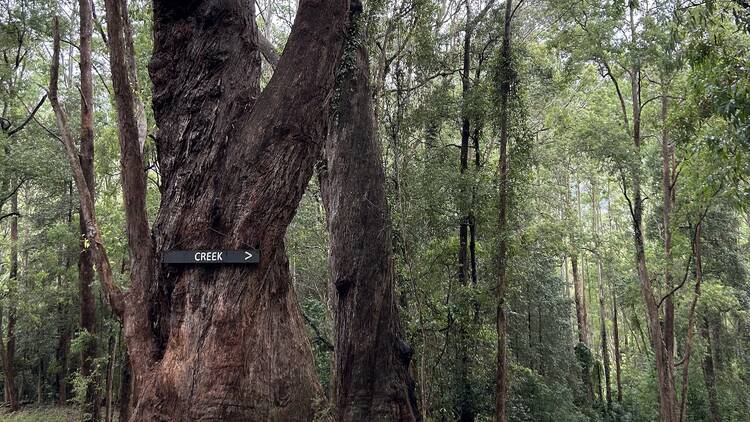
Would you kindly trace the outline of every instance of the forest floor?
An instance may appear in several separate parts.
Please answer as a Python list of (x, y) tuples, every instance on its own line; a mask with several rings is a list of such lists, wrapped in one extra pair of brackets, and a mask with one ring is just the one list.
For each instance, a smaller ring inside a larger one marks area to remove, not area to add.
[(81, 419), (79, 411), (74, 407), (62, 407), (44, 406), (40, 407), (32, 406), (27, 406), (16, 412), (9, 412), (7, 408), (0, 408), (0, 422), (61, 422), (78, 421)]

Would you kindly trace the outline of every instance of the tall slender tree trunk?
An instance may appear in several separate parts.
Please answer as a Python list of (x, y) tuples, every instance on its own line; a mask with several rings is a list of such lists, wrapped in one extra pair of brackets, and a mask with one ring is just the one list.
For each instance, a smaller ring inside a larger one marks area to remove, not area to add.
[(354, 69), (340, 71), (337, 83), (338, 103), (334, 106), (325, 147), (326, 169), (321, 175), (321, 189), (330, 236), (329, 263), (331, 274), (331, 294), (334, 310), (335, 353), (332, 393), (337, 421), (362, 421), (367, 420), (412, 421), (420, 420), (414, 383), (409, 368), (413, 352), (404, 339), (399, 319), (394, 290), (391, 226), (385, 190), (385, 174), (382, 166), (380, 145), (375, 129), (372, 98), (369, 83), (369, 69), (366, 45), (361, 39), (358, 13), (350, 29), (344, 54), (356, 57)]
[[(11, 211), (14, 215), (10, 216), (10, 268), (8, 282), (8, 310), (7, 339), (2, 351), (3, 358), (4, 386), (5, 400), (8, 404), (12, 412), (19, 409), (19, 403), (15, 388), (15, 363), (16, 341), (17, 303), (18, 271), (18, 189), (16, 189), (11, 196)], [(0, 326), (0, 339), (1, 341), (2, 331)], [(15, 182), (10, 184), (14, 186)]]
[[(58, 305), (58, 342), (56, 350), (57, 368), (56, 376), (57, 392), (58, 393), (57, 404), (61, 406), (65, 405), (67, 401), (67, 378), (69, 363), (70, 342), (72, 334), (69, 319), (69, 307), (62, 300)], [(58, 287), (63, 287), (63, 277), (58, 277)], [(66, 256), (64, 266), (67, 270), (69, 266), (69, 261)]]
[(120, 387), (118, 405), (118, 421), (129, 421), (131, 413), (131, 399), (133, 387), (132, 384), (132, 376), (129, 357), (127, 349), (124, 346), (122, 353), (122, 366)]
[[(598, 252), (595, 256), (597, 268), (600, 333), (601, 343), (602, 362), (604, 371), (604, 383), (607, 406), (611, 407), (612, 402), (611, 381), (611, 372), (609, 350), (607, 331), (606, 327), (607, 309), (605, 303), (605, 291), (602, 258)], [(600, 209), (597, 197), (597, 191), (596, 184), (592, 182), (592, 229), (597, 239), (597, 248), (601, 250), (599, 238), (601, 228), (600, 219)]]
[[(92, 288), (94, 277), (93, 258), (91, 250), (85, 237), (86, 229), (86, 221), (81, 216), (80, 220), (80, 252), (78, 261), (80, 305), (80, 323), (81, 329), (87, 332), (86, 342), (81, 351), (81, 364), (80, 371), (82, 376), (89, 378), (87, 386), (83, 408), (83, 413), (88, 420), (97, 421), (99, 417), (98, 394), (98, 378), (95, 373), (95, 361), (97, 353), (96, 312), (96, 304)], [(93, 104), (92, 60), (91, 55), (92, 19), (92, 0), (79, 0), (80, 38), (80, 89), (81, 101), (80, 148), (79, 156), (84, 178), (93, 199), (95, 195), (94, 160)]]
[[(669, 291), (673, 288), (672, 267), (672, 251), (671, 212), (673, 200), (671, 166), (673, 152), (670, 143), (668, 122), (669, 100), (669, 88), (664, 84), (661, 99), (661, 110), (660, 114), (662, 127), (661, 142), (662, 174), (662, 217), (665, 265), (664, 274), (665, 289)], [(664, 343), (668, 354), (674, 356), (675, 337), (674, 332), (674, 307), (673, 298), (670, 294), (664, 302)]]
[(512, 18), (512, 0), (506, 0), (502, 44), (500, 55), (501, 64), (499, 69), (500, 87), (500, 153), (498, 169), (499, 187), (498, 237), (496, 303), (497, 359), (496, 392), (496, 422), (505, 422), (507, 417), (508, 368), (507, 363), (507, 322), (505, 306), (505, 298), (508, 282), (507, 278), (508, 246), (510, 231), (508, 224), (509, 196), (508, 176), (509, 108), (511, 90), (515, 77), (511, 54)]
[(111, 422), (113, 417), (113, 393), (114, 387), (115, 365), (117, 350), (117, 338), (111, 334), (108, 343), (108, 359), (106, 375), (105, 394), (105, 422)]
[[(58, 397), (57, 402), (58, 406), (63, 406), (67, 403), (68, 372), (70, 361), (70, 345), (72, 334), (72, 328), (70, 322), (70, 307), (67, 302), (67, 298), (62, 298), (58, 304), (58, 343), (56, 351), (57, 367), (56, 380)], [(72, 182), (68, 181), (66, 200), (67, 204), (66, 223), (70, 228), (73, 220), (73, 191)], [(65, 270), (66, 275), (71, 264), (71, 258), (68, 254), (64, 254), (61, 263)], [(64, 291), (64, 286), (68, 285), (68, 280), (63, 276), (58, 276), (58, 288)]]
[[(461, 175), (459, 181), (460, 185), (458, 202), (461, 218), (459, 226), (458, 281), (464, 292), (468, 284), (469, 277), (474, 278), (473, 270), (476, 268), (470, 263), (469, 244), (469, 231), (472, 235), (471, 243), (473, 248), (474, 232), (472, 222), (471, 185), (466, 181), (468, 168), (470, 143), (470, 121), (468, 115), (470, 83), (471, 44), (472, 32), (470, 28), (471, 12), (469, 3), (466, 2), (466, 24), (464, 33), (461, 77), (463, 105), (462, 103), (460, 156), (459, 171)], [(469, 329), (467, 325), (470, 318), (461, 315), (457, 320), (457, 345), (454, 349), (456, 353), (456, 401), (455, 406), (460, 422), (473, 422), (476, 416), (473, 400), (472, 386), (469, 377), (470, 370), (469, 347)], [(461, 300), (458, 312), (468, 312), (469, 306)], [(466, 295), (458, 295), (463, 299)]]
[(578, 329), (578, 334), (579, 342), (584, 344), (589, 349), (589, 333), (587, 321), (587, 310), (585, 304), (585, 289), (580, 274), (578, 264), (578, 254), (571, 255), (571, 263), (574, 291), (574, 299), (576, 311), (576, 317)]
[[(642, 226), (643, 205), (642, 201), (640, 179), (640, 168), (634, 168), (633, 175), (633, 222), (635, 254), (638, 275), (640, 282), (642, 295), (645, 303), (651, 346), (654, 351), (656, 368), (659, 387), (660, 414), (661, 422), (675, 422), (675, 394), (672, 371), (673, 365), (673, 360), (668, 354), (666, 349), (657, 305), (646, 264), (645, 247)], [(640, 149), (639, 128), (637, 132), (636, 145), (639, 152)], [(640, 161), (633, 166), (640, 167)]]
[[(660, 406), (659, 412), (661, 422), (676, 422), (676, 402), (673, 372), (673, 360), (666, 348), (656, 300), (647, 267), (645, 251), (645, 243), (642, 229), (643, 207), (641, 184), (641, 95), (640, 91), (641, 75), (640, 60), (634, 57), (630, 72), (632, 115), (632, 137), (636, 156), (631, 164), (632, 194), (631, 210), (633, 227), (633, 236), (635, 252), (635, 261), (648, 321), (650, 341), (655, 357), (655, 365), (657, 373), (659, 402)], [(635, 12), (636, 4), (632, 1), (629, 6), (629, 15), (631, 38), (636, 41), (637, 37), (635, 19)]]
[(615, 365), (615, 369), (617, 392), (617, 399), (618, 403), (622, 403), (622, 395), (621, 362), (620, 335), (618, 321), (618, 311), (616, 294), (613, 289), (612, 293), (613, 329), (613, 334)]
[(694, 235), (692, 241), (692, 250), (695, 268), (695, 284), (693, 298), (688, 312), (687, 331), (682, 362), (682, 385), (679, 406), (679, 421), (682, 422), (686, 420), (687, 399), (689, 375), (689, 366), (691, 357), (694, 320), (698, 301), (700, 296), (703, 277), (702, 268), (701, 234), (702, 228), (702, 220), (696, 226)]
[(709, 420), (712, 422), (720, 422), (721, 418), (717, 388), (716, 387), (716, 378), (711, 336), (709, 326), (709, 319), (704, 316), (701, 326), (701, 335), (706, 345), (701, 364), (703, 371), (705, 383), (707, 391), (709, 406)]

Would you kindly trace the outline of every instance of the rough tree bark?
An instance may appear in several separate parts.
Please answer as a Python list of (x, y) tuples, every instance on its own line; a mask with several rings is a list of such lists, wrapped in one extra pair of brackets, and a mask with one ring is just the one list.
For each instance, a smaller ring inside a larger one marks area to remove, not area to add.
[[(80, 74), (80, 95), (81, 99), (80, 124), (80, 143), (79, 154), (82, 172), (92, 198), (95, 196), (94, 159), (94, 140), (92, 62), (91, 54), (92, 20), (92, 0), (79, 0), (80, 38), (80, 60), (79, 64)], [(96, 304), (92, 288), (94, 278), (93, 257), (85, 237), (86, 231), (86, 222), (80, 217), (80, 250), (78, 262), (80, 306), (80, 327), (88, 333), (87, 340), (81, 351), (81, 364), (80, 371), (82, 376), (91, 377), (95, 369), (95, 362), (97, 351), (96, 326)], [(95, 421), (99, 419), (99, 411), (96, 379), (90, 379), (87, 385), (83, 407), (83, 412), (87, 419)]]
[[(131, 289), (124, 295), (111, 280), (111, 269), (97, 229), (91, 198), (80, 168), (64, 112), (57, 101), (58, 34), (51, 75), (50, 96), (79, 192), (96, 263), (113, 310), (122, 317), (135, 385), (131, 420), (311, 420), (321, 403), (322, 393), (314, 374), (311, 352), (290, 280), (282, 239), (311, 174), (313, 162), (321, 151), (329, 99), (348, 14), (345, 0), (311, 0), (301, 2), (285, 52), (265, 92), (259, 93), (259, 61), (253, 5), (250, 1), (198, 1), (186, 8), (181, 2), (157, 1), (154, 5), (155, 51), (150, 65), (155, 115), (161, 131), (156, 141), (165, 190), (151, 243), (145, 211), (145, 186), (139, 138), (131, 68), (127, 60), (129, 38), (123, 1), (106, 1), (111, 65), (118, 114), (124, 191), (131, 262)], [(260, 265), (210, 269), (161, 265), (157, 260), (166, 249), (192, 247), (237, 249), (249, 245), (262, 250)]]
[(496, 382), (496, 422), (506, 422), (508, 381), (507, 354), (507, 322), (505, 310), (505, 295), (507, 287), (508, 239), (510, 231), (508, 224), (509, 192), (508, 181), (508, 155), (507, 151), (509, 138), (509, 99), (515, 76), (511, 53), (511, 38), (512, 0), (506, 0), (504, 27), (501, 50), (500, 80), (500, 154), (498, 167), (499, 187), (498, 236), (499, 237), (497, 259), (498, 270), (496, 292), (497, 369)]
[[(250, 1), (195, 1), (188, 7), (173, 1), (154, 1), (154, 51), (149, 69), (153, 84), (153, 106), (160, 131), (156, 137), (164, 190), (151, 241), (145, 216), (145, 185), (137, 132), (127, 60), (126, 14), (121, 1), (106, 1), (114, 89), (117, 100), (132, 277), (122, 316), (136, 389), (131, 420), (192, 420), (218, 418), (225, 420), (311, 420), (323, 397), (313, 370), (311, 352), (290, 280), (283, 238), (321, 150), (329, 100), (347, 18), (347, 3), (342, 0), (302, 0), (284, 55), (265, 91), (259, 93), (259, 60), (253, 5)], [(163, 251), (174, 248), (240, 248), (250, 246), (262, 250), (259, 266), (205, 268), (166, 266), (158, 262)]]
[(325, 147), (326, 169), (321, 174), (321, 188), (330, 236), (329, 263), (331, 274), (331, 294), (334, 311), (335, 353), (332, 388), (332, 395), (337, 421), (420, 421), (413, 381), (409, 371), (412, 350), (403, 339), (394, 292), (391, 226), (385, 188), (385, 174), (382, 166), (380, 145), (375, 128), (366, 43), (360, 41), (359, 21), (354, 17), (344, 55), (353, 58), (354, 64), (340, 67), (336, 88), (337, 94)]

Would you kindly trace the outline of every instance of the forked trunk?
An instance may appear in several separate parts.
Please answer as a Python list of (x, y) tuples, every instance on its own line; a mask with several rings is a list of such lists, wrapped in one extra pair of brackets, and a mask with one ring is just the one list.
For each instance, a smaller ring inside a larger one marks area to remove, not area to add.
[[(126, 294), (118, 291), (96, 222), (93, 202), (82, 173), (65, 115), (56, 97), (60, 39), (55, 19), (55, 41), (50, 83), (50, 97), (81, 200), (87, 231), (107, 298), (114, 311), (122, 317), (133, 376), (132, 420), (311, 420), (325, 403), (313, 369), (311, 352), (290, 279), (283, 239), (322, 148), (335, 67), (339, 57), (349, 10), (345, 0), (302, 0), (280, 65), (263, 93), (259, 92), (260, 59), (258, 53), (253, 3), (247, 0), (179, 2), (154, 1), (154, 51), (149, 68), (153, 84), (153, 108), (160, 131), (155, 138), (163, 181), (161, 207), (151, 236), (149, 232), (145, 204), (145, 179), (132, 67), (132, 46), (123, 1), (105, 0), (110, 57), (117, 110), (131, 268), (131, 288)], [(259, 265), (203, 267), (161, 264), (160, 258), (166, 250), (198, 248), (242, 249), (250, 246), (261, 250)]]
[[(643, 201), (641, 189), (641, 84), (641, 68), (639, 60), (635, 58), (629, 73), (631, 86), (632, 118), (632, 135), (635, 157), (631, 164), (632, 192), (631, 210), (636, 267), (648, 320), (650, 341), (654, 354), (657, 374), (660, 418), (661, 422), (673, 422), (677, 420), (676, 409), (676, 401), (673, 372), (673, 358), (665, 344), (657, 303), (649, 275), (646, 262), (644, 234), (642, 230), (643, 210)], [(637, 5), (632, 1), (629, 6), (629, 20), (632, 39), (636, 39), (635, 9)]]
[(134, 377), (137, 387), (132, 420), (312, 420), (325, 401), (314, 371), (311, 350), (292, 285), (283, 239), (323, 146), (328, 105), (347, 20), (347, 3), (342, 0), (302, 0), (286, 48), (268, 87), (260, 94), (259, 83), (260, 65), (253, 3), (246, 0), (196, 2), (186, 9), (180, 2), (154, 1), (154, 51), (149, 68), (153, 85), (153, 107), (159, 130), (156, 141), (163, 184), (161, 206), (154, 228), (155, 262), (166, 250), (199, 248), (234, 249), (253, 247), (262, 251), (259, 265), (203, 267), (164, 265), (154, 262), (153, 280), (133, 280), (135, 286), (151, 286), (148, 292), (149, 323), (153, 328), (153, 356), (133, 321), (140, 316), (126, 310), (125, 326)]

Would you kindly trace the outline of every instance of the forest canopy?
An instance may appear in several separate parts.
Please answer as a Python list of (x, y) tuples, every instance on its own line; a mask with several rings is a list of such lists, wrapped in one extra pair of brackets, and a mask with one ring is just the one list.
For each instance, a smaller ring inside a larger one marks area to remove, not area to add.
[(67, 0), (0, 0), (0, 351), (0, 420), (67, 421), (656, 421), (750, 421), (750, 116), (750, 2), (743, 0)]

